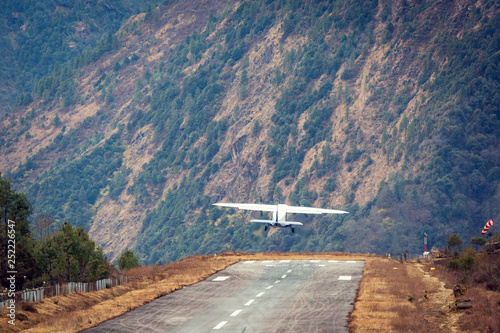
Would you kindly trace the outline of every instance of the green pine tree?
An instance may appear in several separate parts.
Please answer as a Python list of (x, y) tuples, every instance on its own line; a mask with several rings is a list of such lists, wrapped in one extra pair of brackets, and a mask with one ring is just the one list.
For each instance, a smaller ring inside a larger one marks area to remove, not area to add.
[(140, 266), (139, 263), (138, 259), (135, 255), (132, 250), (128, 249), (126, 249), (121, 255), (118, 260), (118, 265), (121, 271), (122, 270), (126, 270)]

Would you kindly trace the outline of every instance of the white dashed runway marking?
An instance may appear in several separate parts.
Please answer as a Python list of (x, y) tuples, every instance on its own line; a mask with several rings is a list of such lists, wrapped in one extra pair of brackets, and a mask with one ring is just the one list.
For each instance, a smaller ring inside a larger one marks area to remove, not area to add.
[(352, 277), (350, 276), (339, 276), (338, 280), (342, 280), (347, 281), (351, 280)]
[(227, 325), (227, 321), (223, 321), (221, 322), (216, 326), (212, 329), (217, 330), (218, 330), (222, 328), (226, 323)]
[(234, 317), (236, 316), (241, 312), (243, 311), (240, 309), (235, 311), (229, 316)]
[(214, 278), (212, 281), (218, 282), (227, 280), (230, 277), (228, 276), (219, 276), (221, 277)]

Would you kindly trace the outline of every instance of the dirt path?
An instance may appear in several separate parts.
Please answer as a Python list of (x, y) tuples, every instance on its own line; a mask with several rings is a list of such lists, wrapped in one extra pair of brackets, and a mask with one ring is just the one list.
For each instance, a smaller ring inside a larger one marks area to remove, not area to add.
[(431, 273), (425, 271), (423, 265), (418, 263), (408, 267), (409, 271), (413, 271), (413, 273), (422, 276), (428, 295), (429, 302), (423, 307), (429, 312), (424, 316), (429, 320), (433, 320), (438, 314), (440, 324), (439, 327), (443, 332), (457, 333), (462, 332), (458, 328), (458, 320), (462, 313), (451, 311), (450, 306), (455, 300), (452, 290), (445, 288), (445, 283), (440, 280), (436, 277), (431, 275)]

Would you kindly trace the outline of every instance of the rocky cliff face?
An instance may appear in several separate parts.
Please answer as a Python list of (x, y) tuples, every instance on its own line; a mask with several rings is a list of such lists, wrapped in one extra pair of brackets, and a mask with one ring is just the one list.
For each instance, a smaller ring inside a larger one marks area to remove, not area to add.
[[(284, 200), (290, 203), (340, 208), (354, 205), (371, 207), (381, 189), (380, 184), (393, 182), (397, 175), (411, 181), (425, 172), (443, 141), (442, 125), (447, 117), (445, 105), (453, 103), (457, 95), (441, 96), (434, 88), (454, 57), (445, 53), (442, 41), (452, 37), (455, 44), (486, 25), (498, 17), (498, 5), (462, 2), (369, 2), (359, 5), (349, 5), (339, 1), (297, 6), (283, 2), (190, 1), (167, 4), (149, 12), (131, 17), (117, 34), (118, 44), (95, 61), (71, 71), (75, 97), (71, 104), (64, 101), (64, 87), (58, 99), (39, 98), (4, 121), (4, 140), (0, 170), (9, 170), (19, 184), (25, 187), (38, 212), (48, 212), (61, 220), (80, 213), (88, 217), (90, 234), (114, 260), (125, 248), (134, 247), (139, 238), (143, 258), (152, 261), (145, 243), (157, 248), (184, 237), (190, 245), (194, 240), (186, 232), (207, 214), (207, 225), (219, 226), (220, 216), (210, 216), (209, 202), (221, 200), (246, 202)], [(109, 139), (118, 134), (119, 160), (104, 179), (79, 186), (79, 194), (69, 200), (50, 179), (64, 176), (71, 163), (86, 156), (103, 157), (103, 162), (92, 167), (104, 170), (108, 153)], [(177, 202), (190, 210), (179, 217), (184, 208), (165, 208), (171, 197), (190, 184), (195, 188), (192, 202)], [(221, 235), (221, 246), (238, 249), (234, 242), (235, 233)], [(199, 248), (189, 245), (180, 255), (209, 250), (200, 240)], [(61, 197), (59, 206), (46, 200), (47, 196)], [(79, 202), (84, 212), (72, 211), (72, 202)], [(209, 240), (209, 231), (202, 231), (198, 236)], [(347, 228), (348, 219), (333, 224)], [(166, 229), (158, 225), (162, 218), (170, 226)], [(167, 260), (174, 257), (160, 255), (155, 260)], [(238, 221), (228, 224), (239, 231)], [(21, 131), (29, 120), (29, 131)], [(94, 196), (86, 193), (93, 188)], [(416, 182), (419, 194), (422, 187)]]

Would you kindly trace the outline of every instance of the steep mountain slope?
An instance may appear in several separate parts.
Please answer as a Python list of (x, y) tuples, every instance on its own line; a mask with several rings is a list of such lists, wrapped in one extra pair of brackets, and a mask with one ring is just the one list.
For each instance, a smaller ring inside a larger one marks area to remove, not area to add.
[(149, 4), (157, 2), (145, 0), (136, 1), (118, 0), (96, 1), (92, 0), (82, 1), (59, 1), (45, 0), (36, 2), (24, 0), (5, 0), (0, 9), (0, 48), (2, 52), (3, 60), (0, 64), (0, 116), (12, 111), (16, 106), (26, 106), (33, 101), (32, 91), (35, 83), (42, 76), (46, 75), (63, 63), (67, 62), (76, 57), (89, 47), (95, 47), (101, 39), (110, 33), (115, 33), (127, 18), (145, 8)]
[[(0, 170), (9, 170), (13, 180), (25, 188), (37, 211), (84, 226), (113, 259), (125, 248), (134, 246), (144, 263), (171, 260), (193, 253), (211, 253), (221, 250), (337, 250), (379, 252), (418, 252), (424, 231), (433, 243), (441, 246), (452, 231), (469, 238), (486, 219), (498, 216), (499, 150), (498, 118), (500, 99), (498, 89), (499, 5), (496, 1), (476, 2), (319, 1), (309, 4), (280, 1), (235, 1), (170, 2), (149, 12), (131, 17), (116, 35), (104, 40), (96, 49), (38, 81), (33, 93), (34, 101), (3, 122)], [(216, 209), (209, 205), (217, 200), (257, 202), (278, 200), (294, 204), (344, 208), (352, 214), (317, 218), (297, 216), (307, 224), (294, 235), (268, 232), (245, 222), (249, 215)]]

